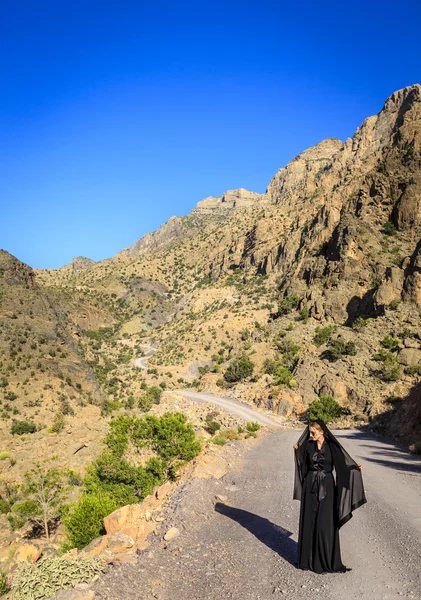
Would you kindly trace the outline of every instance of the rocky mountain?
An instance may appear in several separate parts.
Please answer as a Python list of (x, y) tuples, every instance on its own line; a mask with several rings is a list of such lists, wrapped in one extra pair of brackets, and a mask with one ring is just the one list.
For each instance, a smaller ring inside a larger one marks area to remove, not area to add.
[[(413, 85), (391, 94), (378, 114), (367, 118), (349, 140), (327, 139), (303, 152), (275, 174), (263, 195), (240, 189), (202, 199), (188, 215), (172, 217), (158, 229), (112, 257), (98, 262), (79, 256), (60, 269), (32, 269), (4, 250), (0, 251), (0, 511), (0, 561), (14, 568), (9, 546), (26, 535), (26, 529), (15, 531), (26, 517), (12, 500), (27, 471), (37, 459), (54, 458), (56, 466), (71, 470), (75, 497), (86, 467), (98, 458), (111, 422), (120, 415), (134, 416), (179, 411), (185, 413), (199, 436), (210, 436), (203, 423), (210, 414), (228, 433), (238, 425), (232, 418), (171, 391), (188, 387), (241, 400), (275, 413), (278, 422), (290, 426), (303, 417), (314, 400), (333, 399), (341, 410), (333, 424), (337, 427), (365, 426), (396, 438), (412, 452), (421, 453), (421, 85)], [(53, 551), (64, 538), (59, 527), (54, 543)], [(143, 454), (131, 455), (137, 466)]]
[[(23, 417), (51, 427), (61, 401), (52, 400), (65, 392), (76, 415), (66, 417), (69, 428), (91, 393), (100, 420), (120, 411), (135, 410), (143, 386), (160, 384), (163, 390), (187, 385), (233, 396), (270, 409), (287, 419), (298, 417), (317, 396), (331, 395), (340, 403), (347, 424), (371, 423), (417, 449), (421, 443), (418, 384), (421, 359), (421, 260), (420, 256), (421, 196), (421, 86), (414, 85), (391, 94), (378, 114), (368, 118), (346, 142), (330, 138), (303, 152), (275, 174), (263, 195), (240, 189), (199, 201), (188, 215), (173, 218), (116, 255), (98, 263), (78, 256), (63, 269), (33, 269), (2, 251), (1, 290), (2, 373), (9, 383), (3, 392), (19, 396), (14, 405)], [(232, 382), (227, 375), (231, 365), (245, 353), (254, 364), (252, 375)], [(22, 388), (34, 385), (31, 394), (41, 404), (38, 415), (19, 398)], [(150, 344), (156, 352), (148, 359), (149, 370), (136, 371), (134, 360)], [(39, 365), (52, 367), (42, 375), (42, 386), (52, 386), (51, 400), (41, 388)], [(7, 411), (3, 410), (4, 445), (10, 444)], [(25, 357), (17, 369), (12, 344), (20, 346)], [(59, 374), (73, 381), (63, 393)], [(46, 338), (49, 352), (40, 347), (40, 338)]]

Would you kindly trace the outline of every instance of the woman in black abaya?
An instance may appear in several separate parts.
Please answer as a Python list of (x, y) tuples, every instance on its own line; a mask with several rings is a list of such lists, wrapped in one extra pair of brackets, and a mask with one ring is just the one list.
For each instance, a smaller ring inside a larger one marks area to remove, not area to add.
[[(297, 567), (319, 573), (350, 571), (342, 563), (340, 551), (339, 530), (352, 516), (352, 511), (367, 502), (365, 495), (361, 471), (362, 467), (353, 460), (321, 419), (317, 419), (307, 427), (295, 445), (295, 465), (294, 498), (301, 501), (300, 511)], [(336, 481), (332, 472), (334, 468)]]

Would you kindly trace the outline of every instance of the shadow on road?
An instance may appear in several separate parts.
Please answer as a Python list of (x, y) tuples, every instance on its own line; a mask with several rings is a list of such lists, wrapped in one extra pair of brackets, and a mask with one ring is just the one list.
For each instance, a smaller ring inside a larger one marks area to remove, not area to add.
[(297, 557), (297, 542), (291, 539), (292, 532), (285, 529), (260, 516), (245, 510), (226, 505), (220, 502), (216, 502), (215, 506), (215, 510), (237, 522), (245, 528), (269, 548), (280, 555), (286, 560), (293, 565), (296, 561)]
[(368, 434), (355, 433), (351, 432), (343, 434), (341, 430), (341, 435), (338, 436), (339, 439), (358, 439), (356, 440), (366, 439), (383, 445), (378, 447), (368, 444), (361, 444), (360, 447), (365, 447), (370, 449), (372, 454), (380, 458), (366, 456), (364, 459), (367, 462), (371, 462), (391, 468), (398, 471), (412, 472), (421, 474), (421, 456), (410, 453), (405, 446), (399, 444), (390, 438), (376, 436)]

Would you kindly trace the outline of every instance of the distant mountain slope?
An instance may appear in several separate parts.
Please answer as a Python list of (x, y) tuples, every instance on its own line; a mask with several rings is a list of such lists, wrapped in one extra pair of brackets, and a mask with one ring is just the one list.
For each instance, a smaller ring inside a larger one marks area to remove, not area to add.
[[(421, 85), (413, 85), (391, 94), (379, 114), (366, 119), (351, 138), (345, 141), (328, 139), (304, 151), (274, 175), (263, 195), (240, 189), (202, 200), (187, 216), (174, 217), (115, 256), (82, 269), (34, 270), (38, 283), (46, 289), (80, 293), (118, 313), (120, 335), (126, 335), (134, 346), (136, 336), (146, 336), (158, 349), (149, 362), (168, 387), (175, 387), (177, 380), (193, 382), (201, 389), (218, 390), (222, 386), (229, 393), (269, 407), (286, 416), (302, 411), (317, 396), (331, 394), (347, 412), (350, 423), (371, 420), (385, 431), (391, 415), (399, 425), (393, 435), (415, 440), (417, 426), (405, 427), (399, 416), (406, 406), (405, 398), (419, 381), (421, 360), (421, 167)], [(253, 376), (230, 386), (224, 376), (232, 360), (245, 352), (255, 364)], [(333, 341), (337, 348), (353, 347), (357, 353), (340, 353), (333, 361), (328, 345)], [(136, 384), (121, 376), (121, 393)], [(330, 327), (322, 341), (315, 336), (319, 327)], [(158, 374), (145, 374), (151, 384)]]

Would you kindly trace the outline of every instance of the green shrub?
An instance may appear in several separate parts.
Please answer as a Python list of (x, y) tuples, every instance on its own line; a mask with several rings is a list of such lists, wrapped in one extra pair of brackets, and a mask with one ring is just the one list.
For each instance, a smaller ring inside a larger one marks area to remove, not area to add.
[(254, 364), (246, 354), (243, 354), (242, 356), (232, 361), (230, 365), (227, 369), (224, 375), (225, 380), (229, 382), (237, 382), (243, 379), (252, 375), (254, 368)]
[(384, 234), (389, 236), (396, 235), (397, 231), (395, 225), (394, 226), (393, 222), (387, 221), (383, 226), (383, 230)]
[(386, 335), (380, 342), (380, 343), (382, 347), (393, 351), (397, 349), (399, 345), (399, 340), (391, 337), (392, 336)]
[(47, 557), (36, 563), (24, 562), (13, 580), (12, 587), (14, 600), (43, 600), (48, 597), (54, 597), (60, 589), (72, 589), (78, 584), (84, 582), (90, 582), (96, 575), (105, 570), (106, 566), (102, 558), (95, 557), (60, 556), (62, 557)]
[[(196, 439), (194, 429), (183, 413), (166, 413), (159, 418), (153, 415), (147, 415), (143, 418), (120, 415), (110, 423), (109, 432), (105, 439), (106, 448), (92, 465), (88, 466), (84, 480), (84, 493), (79, 502), (71, 508), (64, 518), (71, 544), (81, 547), (100, 535), (104, 510), (108, 514), (117, 508), (127, 504), (137, 503), (153, 491), (154, 486), (162, 484), (167, 479), (175, 479), (179, 469), (185, 462), (192, 459), (200, 452), (201, 444)], [(157, 454), (141, 465), (132, 464), (129, 458), (145, 447)], [(83, 527), (85, 519), (89, 526)]]
[(216, 433), (216, 431), (220, 429), (221, 427), (220, 423), (219, 423), (216, 421), (210, 421), (209, 423), (208, 421), (206, 428), (208, 432), (212, 435)]
[(328, 349), (328, 357), (331, 362), (341, 359), (343, 355), (356, 355), (357, 353), (355, 342), (351, 341), (346, 342), (341, 339), (337, 339), (329, 342)]
[(77, 503), (73, 505), (64, 517), (64, 523), (67, 530), (68, 537), (73, 547), (81, 549), (88, 545), (94, 539), (106, 533), (103, 524), (103, 519), (120, 507), (117, 501), (104, 493), (96, 495), (92, 494), (83, 494)]
[(340, 406), (336, 400), (332, 396), (328, 395), (321, 395), (320, 398), (316, 398), (308, 407), (308, 416), (311, 422), (317, 419), (322, 419), (325, 423), (329, 423), (333, 419), (338, 418), (341, 414), (342, 411)]
[(282, 366), (278, 366), (276, 370), (274, 375), (276, 384), (279, 385), (289, 385), (290, 382), (292, 378), (292, 374), (290, 370), (286, 367)]
[(255, 432), (259, 430), (261, 426), (260, 425), (258, 422), (252, 422), (248, 421), (246, 424), (246, 427), (247, 431), (251, 432)]
[(55, 416), (52, 426), (49, 428), (49, 432), (52, 433), (59, 433), (64, 429), (65, 425), (65, 418), (62, 412), (58, 411)]
[(288, 314), (298, 307), (300, 300), (299, 296), (295, 295), (287, 295), (279, 302), (278, 309), (278, 314), (283, 315)]
[(153, 401), (152, 397), (146, 394), (145, 394), (138, 399), (138, 407), (142, 412), (146, 412), (150, 411), (153, 405)]
[(389, 382), (394, 381), (401, 379), (403, 374), (402, 367), (396, 360), (392, 362), (384, 362), (380, 369), (381, 378), (385, 381)]
[(11, 433), (14, 434), (21, 435), (29, 433), (34, 433), (36, 430), (36, 426), (33, 422), (27, 421), (13, 421), (11, 429)]
[(220, 436), (216, 436), (211, 439), (211, 440), (213, 444), (220, 445), (225, 445), (227, 441), (226, 439)]
[(317, 326), (315, 332), (313, 339), (313, 343), (318, 347), (327, 343), (330, 339), (331, 335), (336, 329), (334, 325), (328, 325), (330, 326), (323, 327)]
[(374, 360), (378, 362), (381, 362), (392, 363), (396, 360), (396, 356), (391, 352), (387, 350), (384, 349), (380, 349), (379, 352), (375, 353), (372, 358)]

